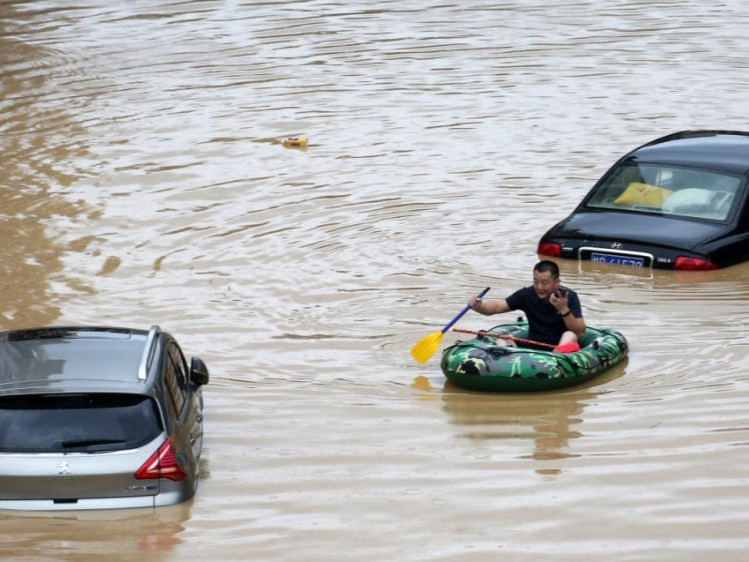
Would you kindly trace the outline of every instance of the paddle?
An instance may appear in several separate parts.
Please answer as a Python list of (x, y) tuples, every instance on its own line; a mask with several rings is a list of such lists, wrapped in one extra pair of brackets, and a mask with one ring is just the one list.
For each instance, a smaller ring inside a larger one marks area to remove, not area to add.
[[(452, 327), (470, 308), (467, 304), (463, 310), (450, 321), (441, 331), (430, 334), (417, 343), (411, 350), (411, 354), (419, 363), (425, 363), (438, 349), (441, 343), (444, 333)], [(487, 287), (482, 292), (477, 295), (477, 299), (482, 297), (491, 289)]]

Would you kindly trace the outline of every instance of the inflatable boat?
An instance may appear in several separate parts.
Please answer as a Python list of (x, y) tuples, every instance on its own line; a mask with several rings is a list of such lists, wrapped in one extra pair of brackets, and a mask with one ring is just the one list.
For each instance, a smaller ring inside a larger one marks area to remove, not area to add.
[[(459, 341), (444, 350), (441, 359), (441, 369), (449, 381), (457, 386), (471, 390), (501, 392), (529, 392), (554, 390), (582, 383), (606, 371), (624, 359), (628, 352), (628, 342), (622, 334), (614, 330), (588, 327), (584, 336), (579, 343), (580, 349), (573, 352), (562, 353), (549, 346), (545, 349), (530, 349), (527, 343), (538, 343), (528, 340), (528, 326), (526, 320), (518, 319), (517, 323), (500, 325), (478, 334), (474, 339)], [(496, 335), (515, 340), (519, 347), (496, 344)]]

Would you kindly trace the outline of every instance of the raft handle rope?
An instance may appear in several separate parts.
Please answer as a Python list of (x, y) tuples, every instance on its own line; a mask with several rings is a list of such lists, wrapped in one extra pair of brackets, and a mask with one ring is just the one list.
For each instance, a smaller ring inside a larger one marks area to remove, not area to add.
[(526, 343), (543, 347), (550, 349), (556, 349), (557, 346), (536, 341), (517, 337), (511, 335), (485, 331), (477, 331), (457, 328), (453, 328), (453, 332), (467, 333), (482, 336), (491, 337), (497, 339), (510, 339), (522, 343)]

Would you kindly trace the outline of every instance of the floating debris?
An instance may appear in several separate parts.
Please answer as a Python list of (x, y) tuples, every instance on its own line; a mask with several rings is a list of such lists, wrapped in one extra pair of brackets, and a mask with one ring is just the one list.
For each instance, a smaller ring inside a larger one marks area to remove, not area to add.
[(293, 148), (295, 149), (306, 150), (308, 145), (306, 137), (288, 137), (282, 141), (285, 148)]

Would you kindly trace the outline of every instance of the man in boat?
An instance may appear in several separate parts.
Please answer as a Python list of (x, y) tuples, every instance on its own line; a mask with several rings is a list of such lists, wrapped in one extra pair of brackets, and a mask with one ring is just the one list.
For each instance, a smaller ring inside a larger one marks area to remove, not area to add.
[[(579, 298), (576, 292), (561, 286), (559, 276), (559, 268), (555, 262), (548, 260), (542, 260), (533, 267), (533, 285), (518, 290), (505, 299), (499, 300), (485, 301), (474, 296), (467, 303), (475, 311), (485, 315), (491, 315), (520, 310), (524, 312), (528, 321), (529, 339), (549, 345), (558, 346), (559, 351), (577, 347), (577, 343), (584, 335), (586, 327)], [(516, 345), (514, 341), (509, 339), (497, 339), (498, 344), (508, 346)], [(532, 345), (523, 343), (523, 347), (532, 347)]]

